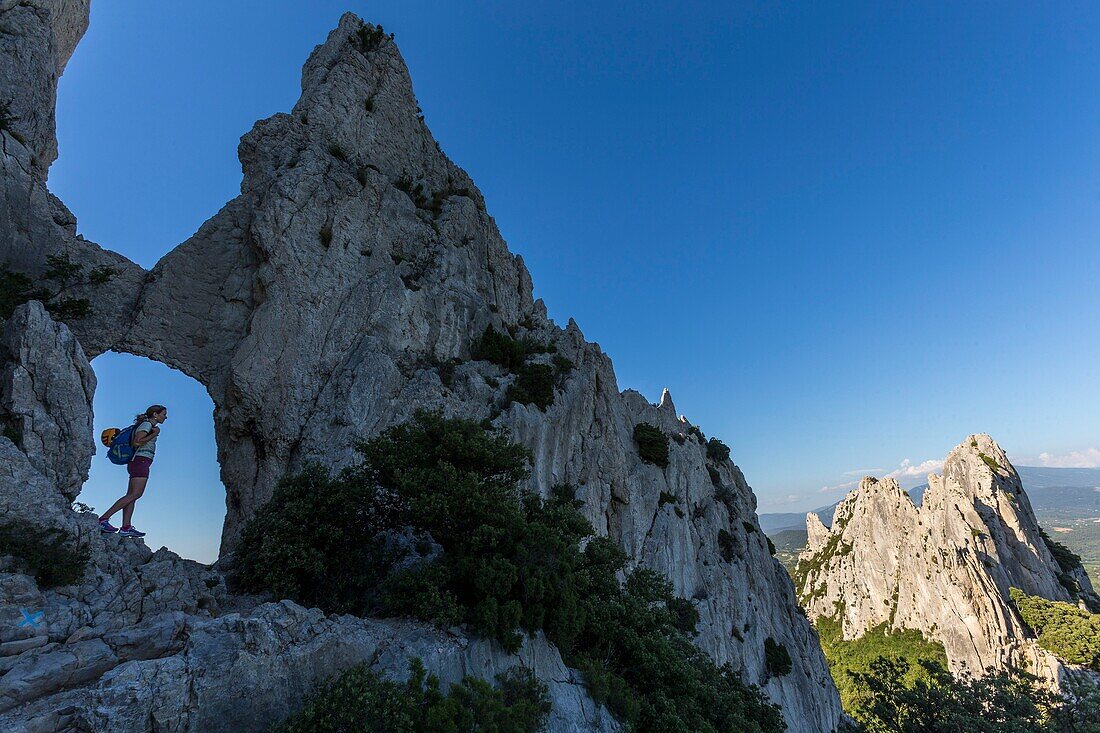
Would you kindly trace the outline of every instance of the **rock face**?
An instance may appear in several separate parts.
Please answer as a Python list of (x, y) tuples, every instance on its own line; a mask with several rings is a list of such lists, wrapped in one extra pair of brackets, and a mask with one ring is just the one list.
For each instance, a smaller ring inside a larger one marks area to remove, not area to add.
[(980, 674), (988, 668), (1002, 669), (1009, 665), (1029, 667), (1058, 687), (1068, 668), (1036, 645), (1009, 600), (1011, 586), (1043, 598), (1093, 605), (1100, 602), (1082, 568), (1061, 568), (1044, 540), (1019, 476), (1001, 448), (987, 434), (971, 435), (948, 455), (941, 475), (929, 475), (929, 486), (918, 508), (894, 480), (867, 478), (837, 506), (830, 529), (812, 512), (807, 518), (809, 542), (796, 571), (800, 599), (811, 618), (839, 617), (845, 638), (852, 639), (881, 624), (894, 629), (915, 629), (943, 644), (953, 671)]
[(54, 322), (39, 302), (32, 301), (19, 307), (8, 321), (0, 339), (0, 415), (0, 422), (16, 436), (32, 465), (51, 480), (63, 496), (71, 501), (76, 497), (88, 475), (88, 464), (95, 452), (91, 407), (96, 378), (80, 345), (67, 327)]
[[(554, 484), (572, 483), (597, 531), (618, 540), (636, 566), (655, 568), (670, 578), (678, 595), (693, 599), (701, 615), (697, 643), (720, 663), (729, 663), (781, 705), (792, 732), (830, 731), (839, 720), (839, 701), (812, 628), (796, 607), (791, 581), (770, 553), (755, 516), (755, 498), (738, 468), (728, 460), (708, 460), (699, 431), (678, 414), (667, 391), (656, 406), (634, 391), (619, 392), (610, 359), (571, 322), (563, 329), (548, 319), (521, 259), (509, 252), (471, 179), (440, 150), (420, 115), (406, 67), (393, 41), (349, 13), (313, 52), (303, 68), (302, 96), (291, 112), (262, 120), (242, 138), (239, 153), (244, 171), (241, 193), (149, 271), (78, 237), (72, 215), (45, 189), (42, 167), (51, 160), (52, 119), (56, 79), (86, 22), (87, 4), (34, 1), (0, 5), (0, 22), (14, 34), (3, 41), (31, 50), (34, 66), (0, 81), (33, 126), (5, 128), (0, 260), (34, 277), (43, 274), (48, 256), (65, 253), (88, 267), (111, 267), (114, 277), (76, 292), (95, 300), (94, 314), (69, 324), (89, 358), (109, 349), (143, 355), (176, 367), (204, 384), (215, 403), (215, 430), (228, 504), (221, 549), (232, 551), (245, 521), (269, 498), (278, 478), (315, 458), (337, 468), (355, 459), (350, 445), (426, 408), (477, 420), (490, 419), (535, 453), (531, 487), (545, 495)], [(491, 363), (470, 360), (475, 341), (489, 326), (551, 345), (572, 364), (547, 409), (505, 403), (504, 394), (514, 376)], [(651, 422), (672, 438), (668, 468), (641, 461), (631, 435), (638, 422)], [(765, 671), (764, 640), (770, 637), (788, 649), (793, 672), (772, 678)], [(173, 675), (184, 662), (146, 664), (141, 675)], [(136, 678), (119, 674), (98, 684), (133, 685)], [(185, 730), (203, 730), (199, 717), (180, 717)], [(166, 681), (149, 683), (171, 697), (181, 690)], [(108, 658), (97, 644), (88, 659)], [(119, 593), (130, 577), (119, 569)], [(230, 633), (227, 627), (209, 626), (209, 633)], [(64, 466), (65, 482), (78, 474)], [(59, 409), (47, 398), (47, 415)]]

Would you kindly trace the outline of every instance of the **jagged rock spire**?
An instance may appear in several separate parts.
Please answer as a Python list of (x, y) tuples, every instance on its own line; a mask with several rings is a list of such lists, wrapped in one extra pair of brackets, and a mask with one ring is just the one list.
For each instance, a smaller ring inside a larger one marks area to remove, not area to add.
[(1028, 639), (1030, 634), (1009, 603), (1009, 587), (1054, 600), (1088, 603), (1099, 601), (1083, 571), (1061, 569), (1045, 542), (1017, 472), (1000, 446), (986, 433), (969, 436), (947, 456), (941, 475), (928, 475), (929, 487), (919, 508), (893, 479), (877, 480), (869, 476), (836, 507), (831, 528), (826, 529), (816, 514), (807, 516), (808, 545), (796, 572), (799, 598), (811, 617), (839, 617), (845, 638), (853, 638), (883, 623), (894, 628), (917, 629), (944, 645), (952, 668), (976, 673), (1026, 661), (1057, 685), (1062, 666)]

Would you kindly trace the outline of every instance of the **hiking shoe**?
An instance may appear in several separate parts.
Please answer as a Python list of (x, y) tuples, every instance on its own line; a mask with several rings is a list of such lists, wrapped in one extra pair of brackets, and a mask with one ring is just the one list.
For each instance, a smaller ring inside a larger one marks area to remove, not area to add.
[(109, 533), (115, 533), (119, 531), (119, 528), (113, 527), (107, 519), (103, 519), (99, 521), (99, 525), (102, 532)]
[(139, 531), (131, 525), (129, 526), (123, 526), (119, 531), (120, 536), (135, 537), (137, 538), (144, 537), (146, 533)]

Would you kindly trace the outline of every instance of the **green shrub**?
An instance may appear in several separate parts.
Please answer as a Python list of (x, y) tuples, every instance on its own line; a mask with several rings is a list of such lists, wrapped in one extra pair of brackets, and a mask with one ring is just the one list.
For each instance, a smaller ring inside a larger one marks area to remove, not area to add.
[(1070, 593), (1076, 595), (1082, 590), (1072, 574), (1076, 570), (1083, 567), (1081, 558), (1064, 545), (1051, 539), (1040, 526), (1040, 533), (1044, 543), (1058, 564), (1060, 571), (1057, 576), (1061, 585)]
[[(571, 487), (559, 486), (546, 500), (520, 491), (517, 484), (527, 476), (528, 451), (472, 423), (420, 412), (411, 422), (391, 428), (359, 447), (363, 461), (332, 479), (320, 469), (283, 481), (270, 502), (247, 523), (238, 553), (242, 586), (272, 590), (273, 583), (311, 598), (278, 593), (326, 610), (412, 616), (445, 624), (465, 623), (473, 633), (494, 638), (508, 650), (518, 649), (521, 631), (543, 630), (569, 665), (585, 671), (590, 691), (635, 731), (743, 730), (758, 733), (783, 730), (778, 709), (728, 667), (719, 668), (691, 642), (699, 616), (690, 602), (674, 597), (669, 581), (649, 569), (638, 569), (619, 580), (628, 559), (620, 548), (607, 538), (594, 538), (580, 551), (580, 541), (594, 534)], [(442, 548), (434, 559), (416, 559), (386, 546), (384, 539), (401, 530)]]
[(557, 385), (562, 386), (566, 376), (574, 369), (574, 365), (573, 361), (563, 355), (554, 353), (552, 360)]
[(506, 334), (497, 331), (490, 325), (485, 330), (473, 349), (472, 359), (488, 361), (504, 367), (510, 371), (516, 371), (524, 364), (527, 354), (522, 342), (512, 338)]
[(668, 580), (648, 569), (636, 569), (621, 587), (613, 575), (625, 559), (621, 550), (604, 537), (591, 542), (585, 552), (614, 557), (608, 563), (594, 559), (583, 593), (586, 622), (582, 632), (566, 654), (566, 661), (595, 679), (588, 689), (596, 700), (606, 703), (610, 710), (634, 732), (663, 731), (741, 731), (757, 733), (785, 730), (779, 711), (754, 687), (746, 686), (729, 666), (718, 668), (691, 640), (699, 616), (688, 601), (673, 598)]
[(633, 437), (637, 446), (639, 455), (644, 461), (666, 468), (669, 464), (669, 440), (659, 428), (649, 423), (640, 423), (634, 427)]
[(330, 247), (333, 236), (333, 231), (331, 226), (325, 225), (320, 228), (319, 233), (319, 238), (322, 245), (326, 248)]
[(730, 449), (721, 441), (716, 438), (711, 438), (707, 443), (706, 455), (708, 460), (718, 462), (728, 460), (730, 455)]
[(30, 300), (40, 300), (54, 319), (68, 321), (87, 317), (91, 312), (90, 301), (86, 298), (74, 298), (68, 294), (75, 288), (101, 285), (107, 282), (116, 274), (114, 270), (105, 266), (95, 267), (85, 274), (84, 266), (72, 261), (68, 254), (46, 256), (46, 269), (42, 277), (49, 287), (37, 285), (25, 274), (12, 271), (7, 265), (0, 266), (0, 320), (9, 318), (18, 306)]
[(1035, 634), (1039, 645), (1064, 661), (1089, 667), (1100, 673), (1100, 615), (1082, 610), (1070, 603), (1052, 601), (1036, 596), (1030, 596), (1016, 588), (1011, 588), (1010, 595), (1021, 617)]
[(707, 464), (706, 468), (710, 479), (713, 485), (717, 487), (721, 485), (720, 475), (716, 467)]
[(1064, 573), (1068, 573), (1082, 567), (1082, 562), (1081, 558), (1064, 545), (1054, 540), (1040, 527), (1040, 533), (1045, 545), (1053, 556), (1061, 569)]
[(765, 535), (765, 539), (769, 550), (770, 555), (774, 557), (776, 554), (776, 548), (770, 536)]
[(554, 370), (551, 366), (543, 364), (524, 364), (518, 368), (516, 380), (509, 387), (506, 394), (507, 403), (516, 402), (523, 404), (532, 404), (545, 411), (553, 403), (555, 380)]
[(391, 32), (388, 37), (381, 25), (373, 26), (365, 24), (357, 30), (353, 40), (356, 44), (357, 50), (364, 55), (377, 49), (387, 38), (392, 40), (394, 36)]
[(701, 430), (701, 429), (696, 426), (690, 426), (688, 433), (697, 439), (700, 444), (705, 444), (706, 440), (705, 436)]
[(277, 598), (289, 598), (308, 606), (316, 606), (331, 612), (364, 614), (379, 607), (378, 589), (390, 561), (374, 537), (394, 524), (390, 509), (377, 500), (377, 491), (346, 472), (334, 478), (321, 465), (311, 464), (295, 475), (284, 478), (278, 485), (268, 503), (260, 507), (245, 525), (236, 553), (238, 566), (231, 580), (244, 591), (273, 593)]
[(854, 675), (869, 673), (873, 662), (881, 656), (893, 660), (904, 659), (911, 663), (904, 675), (904, 683), (911, 686), (919, 679), (930, 680), (929, 674), (922, 665), (926, 661), (945, 667), (948, 663), (943, 645), (928, 640), (917, 630), (889, 630), (884, 624), (869, 630), (856, 639), (844, 640), (838, 613), (836, 617), (820, 617), (814, 622), (831, 674), (840, 694), (842, 705), (846, 713), (856, 716), (866, 703), (861, 687), (856, 683)]
[(940, 663), (925, 659), (918, 661), (919, 674), (914, 675), (914, 666), (908, 659), (879, 657), (870, 662), (866, 671), (852, 673), (853, 684), (859, 691), (860, 705), (853, 710), (853, 717), (860, 723), (856, 730), (874, 733), (1048, 733), (1090, 730), (1080, 728), (1070, 729), (1052, 726), (1064, 701), (1038, 687), (1034, 676), (1013, 670), (974, 678), (964, 674), (957, 680)]
[(661, 491), (659, 498), (659, 506), (662, 506), (666, 504), (671, 504), (676, 505), (678, 502), (677, 498), (672, 494), (665, 491)]
[(736, 541), (731, 533), (724, 529), (720, 529), (718, 533), (718, 543), (721, 555), (726, 562), (732, 562), (736, 554)]
[(491, 731), (495, 733), (536, 733), (546, 720), (551, 708), (546, 686), (537, 680), (529, 670), (516, 668), (498, 678), (498, 688), (476, 677), (466, 677), (443, 694), (438, 680), (434, 675), (427, 675), (420, 660), (412, 660), (409, 679), (403, 683), (382, 679), (365, 665), (353, 667), (327, 683), (312, 695), (300, 711), (272, 728), (272, 733), (344, 733), (352, 731), (367, 733), (459, 733), (467, 731)]
[(64, 532), (54, 529), (37, 532), (28, 532), (27, 528), (11, 523), (0, 525), (0, 556), (12, 556), (19, 570), (34, 577), (39, 587), (46, 588), (69, 585), (79, 582), (83, 577), (89, 558), (89, 550)]
[(992, 469), (995, 474), (1000, 472), (1001, 468), (997, 461), (990, 456), (984, 453), (979, 451), (979, 455), (985, 464)]
[(755, 525), (750, 522), (746, 521), (742, 521), (743, 528), (745, 529), (746, 533), (750, 534), (755, 533), (756, 529)]
[(764, 641), (765, 659), (765, 665), (769, 677), (781, 677), (790, 673), (793, 667), (792, 660), (788, 651), (785, 646), (777, 642), (773, 638), (769, 637)]

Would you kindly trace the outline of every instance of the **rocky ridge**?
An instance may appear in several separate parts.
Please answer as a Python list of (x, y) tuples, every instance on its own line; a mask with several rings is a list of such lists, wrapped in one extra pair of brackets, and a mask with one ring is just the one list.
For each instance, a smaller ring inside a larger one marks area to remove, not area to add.
[(839, 618), (845, 639), (854, 639), (873, 628), (914, 629), (943, 644), (953, 672), (980, 673), (1015, 666), (1029, 669), (1060, 689), (1070, 677), (1087, 674), (1038, 647), (1010, 601), (1009, 588), (1018, 588), (1030, 595), (1095, 607), (1100, 601), (1082, 568), (1061, 568), (1044, 539), (1017, 472), (1002, 449), (986, 434), (969, 436), (947, 456), (942, 475), (933, 474), (919, 507), (894, 480), (868, 477), (837, 506), (829, 529), (813, 512), (807, 516), (808, 545), (795, 572), (800, 601), (811, 618)]
[[(545, 640), (530, 639), (517, 658), (481, 641), (440, 634), (421, 625), (319, 616), (287, 602), (263, 605), (227, 596), (220, 573), (162, 551), (151, 553), (101, 537), (88, 520), (67, 508), (88, 470), (93, 376), (88, 360), (108, 349), (147, 356), (180, 369), (205, 385), (215, 403), (215, 432), (228, 502), (222, 552), (230, 554), (244, 522), (269, 496), (279, 477), (318, 457), (338, 468), (354, 459), (351, 445), (425, 408), (492, 422), (535, 453), (532, 488), (546, 494), (554, 484), (572, 483), (597, 531), (616, 539), (636, 565), (660, 570), (701, 613), (697, 643), (719, 663), (728, 663), (781, 705), (791, 732), (831, 731), (839, 720), (839, 702), (812, 628), (799, 612), (789, 578), (769, 552), (755, 516), (755, 496), (733, 462), (709, 460), (699, 430), (678, 414), (667, 391), (656, 406), (634, 391), (619, 392), (610, 359), (571, 322), (563, 329), (548, 319), (521, 259), (509, 252), (471, 179), (444, 155), (420, 116), (406, 68), (392, 39), (348, 13), (303, 67), (302, 96), (292, 111), (262, 120), (241, 139), (242, 193), (148, 271), (78, 235), (74, 216), (45, 188), (45, 173), (57, 152), (52, 120), (57, 79), (87, 24), (88, 2), (0, 2), (0, 39), (18, 52), (0, 55), (0, 98), (14, 100), (0, 128), (3, 141), (0, 261), (33, 277), (42, 276), (49, 256), (64, 254), (88, 268), (110, 267), (113, 278), (77, 291), (97, 304), (90, 316), (59, 325), (36, 302), (22, 306), (6, 325), (0, 421), (20, 428), (17, 442), (0, 437), (0, 504), (15, 507), (29, 484), (47, 511), (11, 515), (30, 526), (52, 523), (82, 537), (92, 553), (89, 575), (77, 586), (41, 592), (27, 576), (9, 572), (0, 579), (5, 614), (24, 606), (44, 609), (49, 624), (34, 631), (6, 623), (0, 636), (4, 675), (0, 680), (0, 725), (47, 731), (75, 723), (98, 731), (103, 709), (120, 715), (127, 692), (150, 714), (132, 718), (133, 731), (155, 722), (175, 730), (208, 730), (204, 709), (230, 709), (246, 696), (259, 711), (237, 729), (256, 730), (289, 710), (283, 706), (325, 676), (360, 660), (401, 675), (396, 649), (411, 649), (448, 682), (467, 672), (487, 677), (530, 659), (553, 690), (555, 731), (613, 728)], [(504, 402), (504, 392), (515, 376), (488, 362), (470, 360), (474, 343), (487, 326), (549, 345), (572, 363), (547, 409)], [(666, 469), (642, 462), (632, 441), (633, 427), (649, 421), (673, 438)], [(766, 673), (764, 644), (770, 637), (792, 656), (793, 672), (777, 678)], [(55, 446), (72, 464), (46, 466), (38, 457), (45, 446)], [(275, 655), (299, 661), (272, 668)]]

